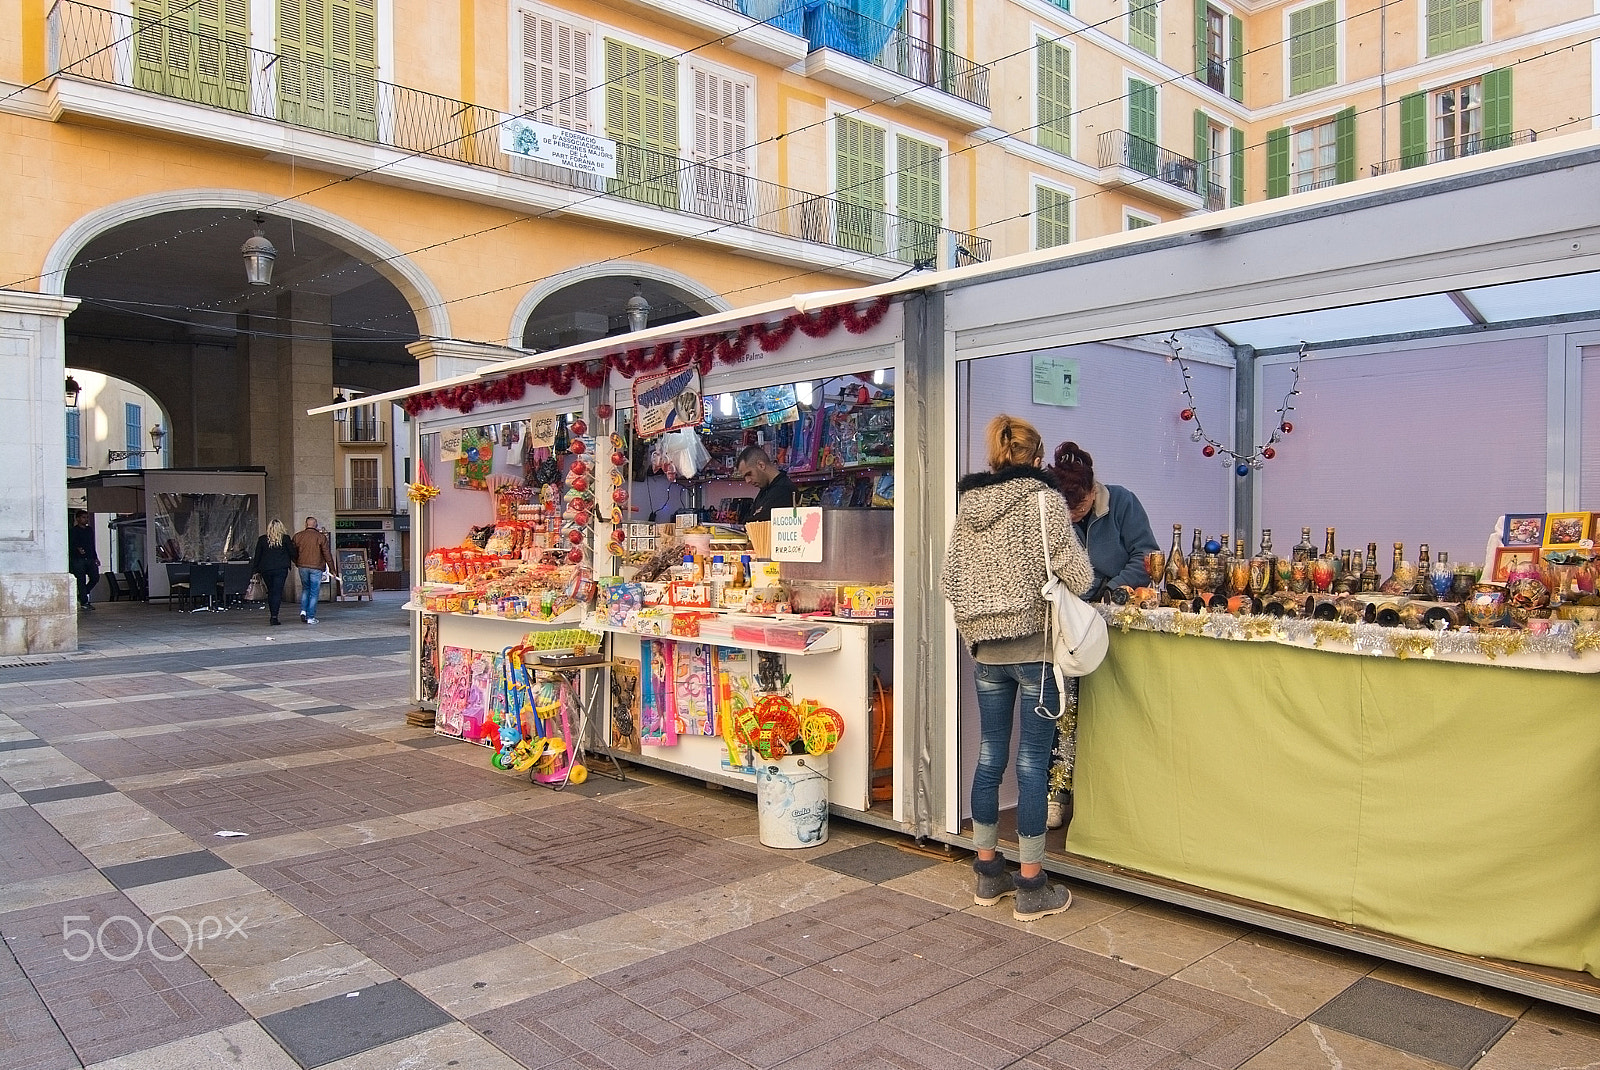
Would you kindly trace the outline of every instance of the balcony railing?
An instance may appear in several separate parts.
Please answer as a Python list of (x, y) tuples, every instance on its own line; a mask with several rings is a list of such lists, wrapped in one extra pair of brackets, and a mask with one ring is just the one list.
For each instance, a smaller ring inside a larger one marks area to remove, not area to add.
[[(693, 161), (625, 144), (618, 144), (618, 178), (612, 180), (507, 154), (500, 149), (501, 112), (386, 82), (352, 71), (312, 65), (293, 57), (249, 48), (240, 43), (67, 0), (58, 0), (50, 14), (51, 70), (61, 75), (138, 90), (445, 160), (527, 177), (560, 187), (611, 195), (666, 210), (838, 248), (893, 257), (907, 263), (960, 246), (967, 250), (968, 262), (989, 260), (992, 243), (987, 239), (768, 182), (711, 161)], [(147, 56), (167, 57), (163, 64), (146, 63)]]
[(1099, 167), (1104, 168), (1119, 165), (1196, 195), (1200, 194), (1200, 165), (1197, 161), (1162, 148), (1153, 142), (1123, 130), (1109, 130), (1099, 136)]
[(392, 513), (394, 504), (394, 488), (358, 488), (342, 487), (335, 489), (335, 507), (337, 512), (350, 513)]
[(1205, 207), (1207, 211), (1219, 211), (1228, 207), (1229, 191), (1227, 187), (1215, 183), (1207, 182), (1205, 190)]
[(1223, 60), (1213, 57), (1208, 57), (1202, 75), (1202, 82), (1214, 90), (1225, 95), (1228, 93), (1227, 72), (1226, 64)]
[(361, 420), (347, 418), (336, 422), (338, 439), (341, 444), (377, 444), (389, 442), (387, 421), (369, 419)]
[(838, 3), (824, 2), (805, 9), (804, 30), (813, 51), (827, 47), (985, 108), (989, 106), (989, 68), (906, 33), (899, 28), (875, 21)]
[(1371, 173), (1374, 177), (1410, 168), (1493, 151), (1513, 146), (1537, 142), (1537, 131), (1529, 129), (1498, 135), (1475, 137), (1464, 145), (1446, 144), (1428, 152), (1409, 155), (1396, 160), (1385, 161), (1371, 165)]

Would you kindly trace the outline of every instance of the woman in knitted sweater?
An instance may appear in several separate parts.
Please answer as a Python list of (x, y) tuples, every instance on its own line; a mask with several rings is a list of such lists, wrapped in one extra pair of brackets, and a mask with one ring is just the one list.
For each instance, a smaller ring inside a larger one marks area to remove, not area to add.
[[(988, 471), (967, 475), (958, 484), (960, 499), (940, 584), (953, 609), (957, 628), (975, 658), (981, 739), (971, 798), (978, 905), (991, 905), (1015, 893), (1014, 918), (1029, 921), (1066, 910), (1072, 897), (1064, 886), (1049, 884), (1043, 872), (1048, 765), (1060, 704), (1045, 633), (1048, 605), (1039, 592), (1045, 581), (1046, 550), (1040, 543), (1040, 510), (1048, 533), (1051, 570), (1076, 592), (1086, 591), (1094, 579), (1089, 559), (1075, 535), (1054, 480), (1040, 468), (1044, 447), (1038, 431), (1025, 421), (1003, 414), (992, 419), (986, 431)], [(1014, 879), (997, 853), (1000, 786), (1007, 766), (1019, 692), (1023, 700), (1017, 755), (1017, 829), (1020, 872)]]

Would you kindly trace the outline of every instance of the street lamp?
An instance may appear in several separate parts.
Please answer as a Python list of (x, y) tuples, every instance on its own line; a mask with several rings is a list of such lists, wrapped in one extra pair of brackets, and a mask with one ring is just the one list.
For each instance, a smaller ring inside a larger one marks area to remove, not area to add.
[(65, 380), (64, 389), (65, 404), (67, 408), (74, 409), (78, 407), (81, 386), (72, 376), (68, 375)]
[(248, 283), (253, 286), (262, 287), (271, 286), (273, 266), (276, 255), (276, 249), (263, 233), (264, 218), (258, 213), (255, 217), (256, 227), (253, 236), (247, 239), (241, 247)]
[(142, 456), (152, 453), (159, 454), (167, 431), (158, 424), (150, 429), (149, 433), (153, 446), (151, 450), (114, 450), (108, 451), (108, 463), (113, 463), (137, 456)]
[(635, 280), (635, 294), (627, 300), (626, 305), (627, 314), (630, 330), (636, 332), (646, 329), (651, 306), (647, 299), (642, 295), (642, 281)]
[[(343, 423), (346, 421), (348, 410), (340, 409), (335, 412), (334, 415), (336, 422)], [(340, 405), (346, 404), (348, 399), (341, 391), (334, 396), (333, 404)]]

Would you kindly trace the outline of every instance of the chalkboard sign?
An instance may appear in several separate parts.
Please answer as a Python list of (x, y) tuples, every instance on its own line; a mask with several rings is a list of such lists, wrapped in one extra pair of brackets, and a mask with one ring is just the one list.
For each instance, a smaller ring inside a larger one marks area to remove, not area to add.
[(372, 599), (372, 584), (369, 560), (365, 549), (355, 548), (353, 549), (341, 549), (336, 552), (338, 563), (340, 584), (339, 597), (363, 598)]

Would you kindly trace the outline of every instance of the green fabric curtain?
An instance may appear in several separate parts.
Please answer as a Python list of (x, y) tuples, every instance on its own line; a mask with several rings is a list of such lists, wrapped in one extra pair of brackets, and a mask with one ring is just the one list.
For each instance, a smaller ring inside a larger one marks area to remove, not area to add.
[(1600, 735), (1593, 730), (1596, 676), (1312, 651), (1278, 645), (1114, 631), (1107, 661), (1083, 682), (1070, 852), (1157, 876), (1466, 954), (1600, 973)]

